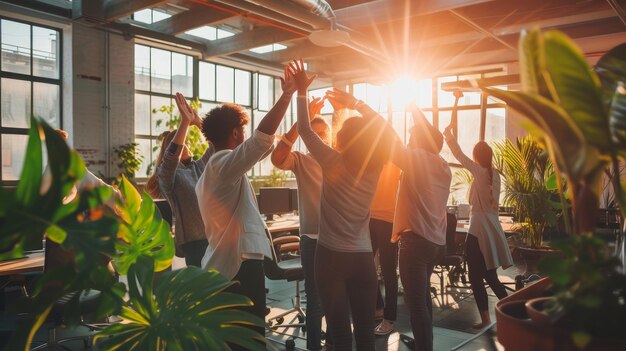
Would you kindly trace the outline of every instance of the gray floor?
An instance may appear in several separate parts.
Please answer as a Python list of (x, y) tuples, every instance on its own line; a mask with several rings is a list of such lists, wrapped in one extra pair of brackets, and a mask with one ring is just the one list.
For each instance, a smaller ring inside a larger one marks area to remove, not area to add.
[[(476, 307), (470, 290), (466, 288), (447, 288), (447, 303), (442, 304), (439, 297), (433, 299), (434, 309), (434, 350), (449, 350), (475, 336), (476, 331), (471, 328), (479, 319)], [(376, 350), (409, 350), (399, 338), (399, 333), (412, 337), (408, 314), (404, 305), (403, 296), (398, 297), (398, 318), (395, 332), (386, 337), (377, 337), (376, 344)], [(271, 308), (270, 317), (275, 315), (292, 306), (292, 298), (295, 293), (295, 283), (266, 280), (266, 286), (269, 290), (267, 305)], [(305, 350), (305, 335), (297, 328), (286, 329), (282, 328), (274, 332), (268, 332), (269, 349), (280, 350), (285, 350), (284, 342), (289, 338), (295, 337), (296, 350)], [(503, 350), (502, 346), (497, 343), (494, 338), (487, 335), (482, 335), (459, 350)], [(502, 281), (511, 282), (518, 272), (517, 268), (513, 267), (505, 271), (499, 271)], [(84, 347), (82, 341), (77, 341), (66, 344), (71, 350), (91, 350)], [(59, 331), (58, 337), (82, 334), (84, 330), (76, 329), (72, 330)], [(42, 328), (35, 336), (35, 341), (43, 341), (47, 338), (46, 330)], [(494, 322), (493, 306), (497, 300), (489, 289), (490, 295), (490, 308)], [(0, 332), (3, 324), (11, 323), (9, 318), (5, 316), (0, 316)], [(183, 260), (176, 260), (174, 264), (175, 269), (184, 266)], [(438, 280), (433, 276), (433, 286), (439, 289)], [(302, 296), (305, 297), (303, 284), (301, 284)]]

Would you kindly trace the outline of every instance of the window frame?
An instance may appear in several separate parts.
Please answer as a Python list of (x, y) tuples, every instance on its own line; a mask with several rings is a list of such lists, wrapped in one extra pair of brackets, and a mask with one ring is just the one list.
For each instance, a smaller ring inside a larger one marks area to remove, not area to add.
[[(34, 95), (34, 83), (43, 83), (58, 86), (59, 90), (58, 101), (59, 123), (58, 128), (63, 128), (64, 121), (63, 100), (63, 69), (64, 65), (63, 58), (64, 37), (62, 28), (38, 23), (34, 21), (29, 21), (2, 15), (0, 15), (0, 36), (2, 33), (2, 20), (6, 20), (19, 23), (25, 24), (30, 27), (30, 73), (28, 74), (4, 71), (0, 66), (0, 90), (2, 87), (2, 79), (11, 79), (30, 82), (30, 115), (28, 118), (33, 115), (35, 106), (33, 99)], [(57, 62), (58, 68), (58, 78), (53, 78), (34, 76), (33, 47), (33, 27), (43, 28), (57, 32), (58, 42)], [(4, 127), (0, 119), (0, 146), (5, 135), (28, 135), (29, 128), (13, 127)], [(20, 180), (5, 180), (2, 172), (0, 169), (0, 186), (15, 186)], [(3, 164), (2, 154), (0, 151), (0, 165)]]

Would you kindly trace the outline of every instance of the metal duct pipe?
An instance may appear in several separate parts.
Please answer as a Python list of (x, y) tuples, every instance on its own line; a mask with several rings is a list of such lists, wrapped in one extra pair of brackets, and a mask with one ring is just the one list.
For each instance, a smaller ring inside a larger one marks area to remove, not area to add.
[(323, 0), (290, 0), (293, 2), (305, 8), (309, 9), (310, 12), (319, 16), (329, 19), (331, 22), (331, 24), (334, 24), (336, 20), (335, 14), (331, 6), (327, 1)]
[(249, 2), (266, 8), (278, 13), (292, 18), (310, 25), (315, 29), (328, 29), (332, 26), (331, 22), (328, 18), (322, 17), (309, 11), (305, 8), (295, 3), (282, 0), (246, 0)]
[(217, 2), (245, 11), (270, 19), (297, 29), (304, 31), (308, 33), (312, 31), (312, 27), (306, 23), (298, 20), (293, 17), (286, 16), (285, 14), (278, 13), (269, 8), (261, 7), (244, 0), (214, 0)]

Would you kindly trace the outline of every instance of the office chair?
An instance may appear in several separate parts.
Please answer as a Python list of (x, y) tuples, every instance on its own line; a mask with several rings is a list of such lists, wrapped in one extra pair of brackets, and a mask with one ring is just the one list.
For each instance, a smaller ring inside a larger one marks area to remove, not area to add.
[[(460, 279), (465, 283), (464, 252), (465, 244), (465, 240), (460, 243), (456, 241), (456, 233), (457, 219), (455, 214), (447, 213), (446, 246), (446, 253), (442, 260), (437, 263), (433, 272), (435, 274), (439, 277), (440, 283), (440, 289), (439, 293), (441, 298), (441, 304), (448, 303), (448, 297), (446, 293), (447, 288)], [(446, 275), (448, 279), (448, 285), (445, 281)], [(436, 290), (433, 291), (436, 297)]]
[[(275, 330), (279, 328), (301, 328), (305, 331), (305, 313), (301, 304), (300, 287), (300, 283), (304, 278), (304, 274), (301, 263), (300, 257), (296, 257), (292, 259), (284, 260), (280, 260), (274, 248), (273, 239), (271, 233), (266, 228), (266, 234), (271, 243), (272, 259), (266, 257), (264, 263), (264, 268), (266, 277), (271, 280), (286, 280), (290, 282), (296, 281), (296, 291), (293, 301), (294, 307), (267, 320), (267, 324), (268, 328)], [(299, 323), (284, 323), (284, 317), (295, 312)]]
[[(80, 335), (59, 339), (57, 339), (56, 333), (58, 329), (64, 326), (65, 322), (63, 316), (66, 308), (75, 297), (77, 293), (72, 293), (64, 296), (55, 303), (46, 321), (49, 325), (48, 332), (48, 340), (42, 344), (34, 348), (30, 351), (49, 349), (72, 350), (62, 344), (64, 343), (76, 340), (82, 340), (85, 348), (91, 345), (94, 332), (102, 329), (109, 323), (101, 324), (92, 324), (85, 322), (84, 317), (96, 314), (101, 294), (99, 291), (86, 290), (80, 293), (79, 300), (79, 308), (81, 319), (80, 325), (89, 329), (90, 332), (85, 335)], [(53, 269), (73, 260), (73, 253), (66, 251), (58, 244), (48, 239), (45, 246), (44, 271)]]

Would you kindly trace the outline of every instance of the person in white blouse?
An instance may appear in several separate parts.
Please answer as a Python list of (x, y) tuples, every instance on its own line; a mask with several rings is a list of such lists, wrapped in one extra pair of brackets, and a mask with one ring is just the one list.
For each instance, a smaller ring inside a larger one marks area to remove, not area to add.
[(449, 125), (444, 132), (444, 136), (455, 158), (472, 174), (473, 178), (469, 193), (469, 202), (471, 206), (469, 233), (466, 243), (466, 253), (468, 265), (470, 283), (481, 318), (481, 323), (474, 325), (476, 329), (481, 329), (491, 324), (488, 308), (488, 300), (484, 282), (485, 279), (498, 298), (502, 299), (508, 295), (504, 286), (499, 280), (496, 270), (501, 266), (505, 269), (511, 266), (513, 262), (509, 247), (498, 217), (498, 209), (500, 190), (500, 177), (498, 173), (492, 166), (493, 151), (485, 141), (478, 142), (473, 149), (474, 160), (464, 155)]
[[(207, 140), (213, 144), (216, 153), (208, 160), (205, 170), (199, 179), (195, 189), (201, 216), (205, 227), (205, 234), (209, 243), (202, 261), (202, 267), (206, 269), (215, 269), (228, 279), (240, 282), (228, 290), (249, 297), (254, 305), (244, 309), (264, 320), (266, 305), (265, 283), (263, 265), (264, 256), (271, 259), (270, 243), (266, 235), (266, 226), (259, 212), (254, 191), (246, 175), (249, 170), (270, 152), (274, 141), (274, 135), (282, 120), (296, 88), (292, 73), (286, 67), (285, 77), (281, 79), (283, 94), (260, 122), (250, 138), (245, 139), (244, 127), (249, 121), (249, 117), (243, 107), (232, 104), (224, 104), (213, 109), (207, 113), (202, 122), (202, 131)], [(264, 336), (264, 329), (260, 327), (254, 329)]]

